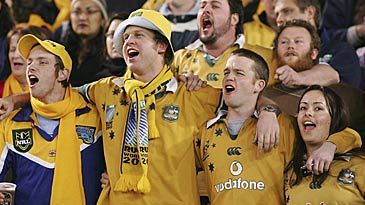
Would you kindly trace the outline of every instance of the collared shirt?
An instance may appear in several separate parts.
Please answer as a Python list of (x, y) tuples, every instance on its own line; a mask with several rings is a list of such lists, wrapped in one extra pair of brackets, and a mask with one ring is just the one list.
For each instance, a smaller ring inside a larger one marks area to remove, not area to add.
[(88, 98), (96, 104), (102, 120), (103, 133), (104, 151), (110, 182), (108, 186), (103, 191), (99, 200), (99, 204), (110, 204), (122, 202), (126, 205), (156, 205), (154, 204), (167, 205), (171, 204), (180, 205), (199, 205), (199, 197), (197, 187), (195, 161), (193, 141), (194, 137), (198, 132), (199, 127), (203, 125), (207, 120), (213, 117), (220, 99), (220, 90), (214, 89), (209, 86), (198, 91), (188, 92), (184, 83), (177, 83), (176, 79), (172, 78), (166, 85), (166, 91), (164, 95), (156, 100), (154, 106), (146, 105), (148, 112), (154, 108), (156, 125), (161, 137), (149, 140), (148, 153), (149, 153), (148, 164), (148, 178), (151, 185), (151, 192), (146, 194), (141, 194), (133, 192), (123, 192), (113, 191), (116, 183), (120, 176), (121, 156), (121, 150), (124, 139), (124, 133), (131, 100), (124, 91), (122, 78), (112, 77), (101, 80), (90, 85), (88, 91)]
[[(52, 187), (54, 170), (57, 165), (56, 163), (58, 132), (58, 126), (55, 130), (52, 135), (48, 134), (42, 129), (32, 108), (29, 106), (13, 112), (9, 117), (0, 123), (0, 149), (1, 153), (0, 172), (0, 180), (3, 181), (8, 171), (13, 169), (14, 182), (17, 186), (15, 196), (15, 204), (40, 205), (50, 205), (51, 194), (63, 194), (61, 193), (52, 193)], [(76, 110), (76, 132), (78, 135), (78, 143), (81, 154), (81, 162), (82, 170), (77, 171), (82, 174), (82, 179), (86, 201), (86, 205), (95, 205), (101, 191), (101, 187), (100, 179), (101, 173), (105, 171), (105, 166), (102, 146), (100, 120), (95, 107), (89, 106), (84, 108)]]
[(334, 160), (331, 164), (328, 176), (322, 184), (320, 188), (315, 189), (311, 186), (313, 175), (310, 175), (303, 177), (301, 183), (294, 186), (290, 186), (289, 183), (294, 180), (293, 169), (290, 169), (286, 176), (285, 184), (286, 196), (286, 204), (291, 205), (305, 204), (306, 205), (332, 204), (341, 205), (361, 205), (365, 204), (365, 156), (353, 156), (349, 158)]
[(280, 142), (277, 148), (268, 153), (262, 153), (258, 151), (257, 145), (252, 143), (256, 130), (257, 119), (254, 117), (249, 117), (244, 123), (237, 137), (229, 134), (225, 117), (223, 110), (214, 120), (209, 121), (209, 126), (203, 126), (195, 140), (196, 150), (199, 159), (200, 165), (204, 170), (207, 180), (209, 197), (212, 205), (239, 204), (243, 203), (249, 205), (264, 204), (269, 202), (270, 205), (279, 205), (284, 204), (284, 170), (292, 158), (292, 153), (295, 138), (293, 125), (290, 119), (286, 116), (282, 114), (278, 118), (280, 130)]
[(185, 48), (180, 50), (176, 52), (174, 60), (172, 66), (175, 76), (182, 73), (189, 72), (199, 76), (201, 80), (205, 80), (213, 87), (218, 88), (222, 88), (222, 81), (224, 76), (223, 72), (231, 52), (239, 48), (245, 48), (253, 51), (261, 55), (269, 65), (269, 84), (274, 83), (274, 77), (276, 66), (277, 65), (271, 49), (247, 44), (246, 45), (244, 36), (241, 34), (237, 36), (236, 41), (217, 58), (211, 57), (204, 49), (203, 44), (199, 39)]

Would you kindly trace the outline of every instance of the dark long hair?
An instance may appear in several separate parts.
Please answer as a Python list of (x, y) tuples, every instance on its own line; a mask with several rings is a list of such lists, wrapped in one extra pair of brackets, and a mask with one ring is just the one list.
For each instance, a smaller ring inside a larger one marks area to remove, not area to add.
[[(301, 101), (304, 95), (310, 91), (317, 90), (323, 93), (329, 112), (331, 118), (331, 122), (330, 126), (329, 135), (339, 132), (346, 128), (349, 124), (347, 107), (339, 96), (331, 89), (327, 87), (323, 86), (316, 85), (312, 85), (304, 92), (299, 102)], [(303, 169), (300, 168), (304, 165), (305, 159), (305, 155), (307, 152), (305, 144), (299, 132), (297, 126), (297, 134), (296, 143), (294, 151), (294, 157), (291, 164), (290, 164), (289, 168), (293, 167), (295, 177), (294, 180), (289, 182), (291, 187), (300, 184), (305, 174)], [(317, 176), (313, 176), (313, 180), (316, 181), (316, 185), (320, 186), (326, 178), (329, 173), (326, 172)], [(299, 104), (298, 106), (298, 112), (299, 110)]]
[(230, 13), (233, 14), (238, 14), (239, 18), (239, 20), (236, 26), (236, 31), (235, 33), (236, 35), (241, 34), (243, 33), (243, 29), (244, 15), (244, 8), (241, 0), (227, 0), (230, 8)]
[[(128, 19), (129, 15), (129, 13), (123, 12), (119, 12), (121, 13), (116, 13), (111, 16), (108, 20), (107, 25), (105, 29), (105, 32), (108, 32), (109, 28), (111, 24), (114, 20), (119, 20), (123, 21), (127, 19)], [(109, 55), (107, 53), (107, 49), (105, 44), (105, 51), (106, 59), (111, 60)], [(106, 41), (106, 37), (107, 33), (105, 33), (105, 36), (104, 41)]]
[(2, 0), (0, 2), (2, 6), (1, 5), (0, 14), (0, 37), (5, 37), (7, 34), (14, 26), (15, 25), (14, 20), (10, 12), (10, 8), (8, 6), (5, 2), (6, 1)]
[[(61, 42), (66, 48), (72, 58), (73, 62), (77, 62), (77, 65), (81, 63), (77, 60), (81, 59), (82, 62), (87, 59), (88, 56), (97, 56), (98, 60), (101, 62), (103, 62), (105, 58), (106, 54), (105, 53), (105, 37), (104, 32), (105, 34), (105, 28), (103, 27), (102, 26), (98, 34), (93, 38), (88, 40), (86, 47), (82, 48), (82, 46), (81, 42), (82, 42), (81, 38), (78, 34), (77, 35), (73, 29), (70, 21), (68, 25), (68, 26), (65, 37), (61, 40)], [(75, 64), (77, 67), (76, 63)]]

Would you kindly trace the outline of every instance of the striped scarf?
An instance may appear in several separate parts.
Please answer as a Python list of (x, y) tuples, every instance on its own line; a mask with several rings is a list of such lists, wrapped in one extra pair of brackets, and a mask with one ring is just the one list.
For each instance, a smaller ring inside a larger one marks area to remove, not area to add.
[[(126, 128), (124, 133), (125, 137), (122, 146), (121, 172), (120, 177), (116, 183), (114, 190), (124, 192), (133, 191), (142, 193), (146, 193), (150, 192), (151, 187), (147, 177), (148, 167), (148, 143), (149, 139), (159, 138), (159, 134), (155, 120), (155, 109), (153, 109), (155, 102), (155, 98), (154, 94), (158, 92), (162, 87), (161, 85), (170, 80), (173, 76), (171, 71), (166, 65), (159, 74), (151, 81), (147, 83), (144, 83), (134, 79), (130, 70), (128, 70), (124, 77), (124, 88), (127, 94), (131, 99), (132, 102), (130, 106), (128, 116)], [(147, 111), (151, 106), (152, 108)]]

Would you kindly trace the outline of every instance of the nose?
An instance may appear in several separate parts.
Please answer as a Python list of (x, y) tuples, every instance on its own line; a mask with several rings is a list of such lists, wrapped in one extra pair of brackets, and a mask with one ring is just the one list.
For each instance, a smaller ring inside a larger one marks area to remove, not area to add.
[(208, 3), (207, 5), (206, 3), (206, 5), (201, 8), (200, 8), (199, 12), (202, 14), (210, 14), (211, 12), (211, 8)]
[(79, 19), (83, 20), (87, 19), (87, 15), (88, 16), (86, 11), (84, 11), (80, 12), (80, 14), (78, 16)]
[(234, 79), (234, 74), (231, 72), (228, 73), (224, 75), (224, 80), (227, 81), (233, 81)]
[(276, 21), (278, 27), (282, 26), (285, 22), (283, 15), (282, 16), (279, 12), (279, 14), (277, 14)]
[(34, 62), (33, 62), (29, 64), (27, 64), (26, 70), (27, 74), (30, 72), (34, 72), (35, 70), (34, 65), (33, 67)]
[(134, 39), (133, 35), (128, 35), (128, 37), (124, 39), (124, 43), (122, 44), (127, 45), (134, 43), (135, 41), (135, 37)]
[(311, 108), (307, 109), (305, 112), (305, 115), (308, 116), (312, 117), (313, 115), (313, 109), (309, 109)]
[(287, 45), (288, 47), (288, 49), (294, 49), (295, 45), (295, 44), (294, 40), (289, 40)]

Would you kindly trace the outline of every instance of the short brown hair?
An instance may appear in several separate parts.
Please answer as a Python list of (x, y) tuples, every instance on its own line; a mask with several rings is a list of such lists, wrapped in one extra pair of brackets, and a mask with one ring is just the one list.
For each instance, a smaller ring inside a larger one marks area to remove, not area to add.
[(256, 79), (260, 79), (265, 81), (265, 85), (267, 85), (268, 81), (269, 73), (269, 69), (267, 64), (263, 57), (256, 53), (252, 51), (247, 49), (242, 48), (240, 49), (234, 50), (231, 54), (231, 56), (234, 56), (245, 57), (252, 60), (254, 63), (254, 70)]
[[(278, 39), (283, 31), (287, 28), (292, 27), (300, 27), (306, 29), (309, 33), (311, 37), (310, 48), (311, 50), (316, 49), (319, 51), (320, 51), (320, 38), (317, 32), (316, 28), (315, 28), (308, 22), (304, 20), (295, 19), (293, 20), (287, 21), (285, 24), (279, 27), (279, 30), (274, 40), (274, 52), (277, 53), (278, 41)], [(315, 64), (318, 64), (319, 60), (319, 59), (318, 55), (317, 57), (314, 61)]]

